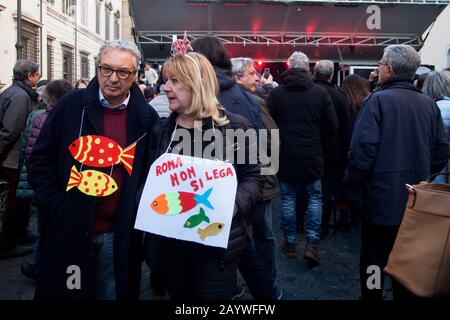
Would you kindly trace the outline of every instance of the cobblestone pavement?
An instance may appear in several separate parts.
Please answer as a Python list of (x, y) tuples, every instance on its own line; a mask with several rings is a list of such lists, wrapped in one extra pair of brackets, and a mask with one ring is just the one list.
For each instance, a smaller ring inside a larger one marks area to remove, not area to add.
[[(321, 264), (311, 269), (303, 258), (304, 239), (299, 235), (297, 250), (297, 258), (289, 259), (280, 250), (283, 240), (280, 224), (279, 200), (274, 203), (273, 218), (273, 224), (277, 239), (277, 249), (276, 256), (278, 269), (279, 283), (284, 290), (283, 299), (290, 300), (315, 300), (320, 299), (343, 300), (359, 299), (359, 274), (358, 270), (360, 242), (359, 229), (353, 229), (349, 232), (339, 231), (330, 235), (320, 243), (319, 251), (321, 259)], [(22, 275), (20, 271), (20, 263), (25, 260), (30, 260), (32, 255), (25, 257), (0, 260), (0, 299), (32, 299), (34, 292), (34, 283)], [(149, 286), (149, 269), (144, 265), (141, 289), (141, 299), (167, 299), (167, 296), (155, 296)], [(241, 299), (253, 299), (247, 292)], [(36, 224), (33, 217), (32, 226)]]

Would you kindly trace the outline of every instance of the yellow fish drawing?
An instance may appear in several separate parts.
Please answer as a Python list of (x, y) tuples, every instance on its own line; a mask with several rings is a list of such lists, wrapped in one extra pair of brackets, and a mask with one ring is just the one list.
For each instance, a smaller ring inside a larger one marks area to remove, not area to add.
[(95, 170), (86, 170), (79, 173), (74, 165), (71, 169), (71, 172), (69, 180), (66, 190), (67, 192), (74, 187), (76, 187), (83, 193), (87, 195), (92, 196), (102, 197), (107, 196), (115, 192), (119, 188), (113, 178), (106, 174)]
[(204, 240), (205, 240), (206, 237), (211, 236), (215, 236), (219, 234), (223, 229), (225, 224), (220, 222), (215, 222), (213, 223), (212, 223), (205, 228), (204, 229), (198, 228), (198, 234), (199, 234), (201, 239)]

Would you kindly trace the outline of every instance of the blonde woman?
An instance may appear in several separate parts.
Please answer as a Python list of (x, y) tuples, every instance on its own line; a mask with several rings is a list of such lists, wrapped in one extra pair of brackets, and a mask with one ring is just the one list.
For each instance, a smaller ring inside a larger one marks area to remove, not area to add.
[[(245, 221), (248, 210), (261, 198), (263, 181), (258, 164), (249, 164), (249, 150), (257, 150), (246, 141), (240, 148), (245, 148), (245, 164), (233, 164), (237, 173), (238, 185), (231, 229), (227, 249), (206, 246), (192, 242), (162, 237), (158, 237), (159, 259), (158, 268), (161, 272), (170, 297), (175, 300), (203, 300), (212, 299), (217, 300), (230, 299), (235, 285), (239, 257), (245, 246), (246, 228)], [(217, 101), (218, 84), (214, 70), (209, 61), (201, 54), (191, 52), (169, 58), (164, 65), (165, 92), (169, 101), (169, 107), (172, 112), (163, 129), (157, 154), (158, 156), (166, 152), (178, 153), (188, 156), (208, 158), (202, 154), (206, 148), (220, 140), (226, 141), (225, 129), (248, 129), (248, 121), (242, 117), (225, 111)], [(204, 132), (211, 128), (217, 135), (221, 134), (223, 139), (217, 139), (212, 142), (207, 139), (194, 140), (194, 130)], [(183, 144), (192, 144), (190, 150), (197, 151), (188, 153), (187, 149), (180, 149), (177, 139), (182, 131), (184, 138)], [(219, 153), (228, 147), (224, 141), (224, 146), (218, 144), (214, 146)], [(213, 159), (219, 154), (213, 154)], [(233, 159), (239, 159), (235, 155)]]

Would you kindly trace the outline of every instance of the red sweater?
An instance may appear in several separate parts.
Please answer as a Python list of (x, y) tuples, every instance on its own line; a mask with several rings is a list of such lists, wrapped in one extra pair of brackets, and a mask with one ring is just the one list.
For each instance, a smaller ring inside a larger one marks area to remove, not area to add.
[[(93, 222), (93, 233), (95, 234), (113, 232), (115, 228), (115, 224), (120, 194), (122, 190), (121, 188), (124, 175), (127, 174), (121, 163), (113, 167), (112, 175), (111, 174), (111, 168), (99, 168), (95, 169), (112, 176), (117, 184), (119, 190), (106, 197), (101, 197), (97, 198), (96, 207)], [(103, 108), (103, 118), (104, 136), (114, 140), (123, 148), (126, 148), (127, 116), (127, 107), (123, 110), (118, 110)]]

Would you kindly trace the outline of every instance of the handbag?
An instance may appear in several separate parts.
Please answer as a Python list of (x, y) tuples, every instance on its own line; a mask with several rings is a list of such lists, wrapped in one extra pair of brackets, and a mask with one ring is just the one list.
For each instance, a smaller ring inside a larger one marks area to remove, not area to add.
[(446, 172), (430, 176), (426, 181), (416, 185), (407, 185), (409, 196), (404, 214), (395, 242), (384, 271), (391, 276), (412, 293), (419, 297), (427, 297), (446, 298), (450, 297), (450, 185), (441, 183), (430, 183), (437, 175), (450, 173)]

